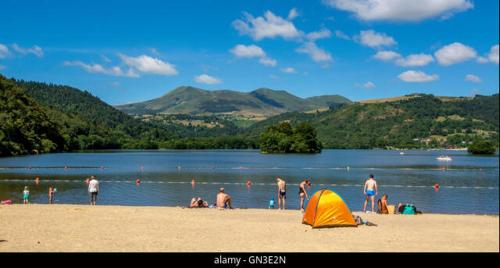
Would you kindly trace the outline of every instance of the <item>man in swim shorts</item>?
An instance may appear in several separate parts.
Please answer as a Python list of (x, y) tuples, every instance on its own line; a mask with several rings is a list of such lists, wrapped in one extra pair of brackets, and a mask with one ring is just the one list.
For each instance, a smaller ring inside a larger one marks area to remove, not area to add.
[(277, 178), (278, 194), (278, 209), (285, 209), (286, 195), (286, 183), (284, 180), (279, 177)]
[(377, 195), (378, 189), (376, 181), (373, 175), (370, 175), (368, 179), (365, 181), (364, 188), (365, 201), (363, 207), (363, 212), (366, 212), (366, 207), (368, 203), (369, 200), (371, 200), (372, 212), (375, 212), (375, 196)]
[(221, 209), (228, 208), (232, 209), (231, 202), (231, 197), (227, 194), (225, 192), (224, 188), (220, 188), (219, 192), (217, 195), (216, 200), (216, 204), (217, 208)]

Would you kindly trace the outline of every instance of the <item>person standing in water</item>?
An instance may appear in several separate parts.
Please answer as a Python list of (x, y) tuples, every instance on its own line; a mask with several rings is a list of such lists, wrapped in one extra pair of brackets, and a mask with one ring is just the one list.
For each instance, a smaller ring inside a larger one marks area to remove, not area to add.
[(365, 201), (363, 207), (363, 212), (366, 212), (366, 207), (368, 203), (369, 200), (371, 200), (372, 212), (375, 212), (375, 196), (377, 195), (378, 191), (377, 183), (372, 174), (371, 174), (367, 180), (365, 181), (364, 188)]
[(29, 204), (29, 197), (30, 193), (28, 187), (29, 186), (25, 186), (23, 192), (23, 204)]
[(99, 190), (99, 183), (95, 176), (91, 176), (88, 186), (88, 191), (90, 195), (91, 199), (90, 204), (92, 205), (96, 205), (96, 201)]
[(278, 195), (278, 209), (285, 209), (286, 199), (286, 182), (282, 179), (279, 177), (277, 177)]
[(309, 187), (311, 186), (311, 182), (308, 180), (303, 180), (299, 185), (299, 190), (300, 204), (300, 208), (301, 212), (304, 212), (304, 204), (305, 199), (309, 200), (309, 198), (305, 187), (307, 186)]
[(49, 204), (53, 204), (55, 192), (55, 190), (53, 186), (50, 186), (49, 189), (48, 194), (48, 198)]

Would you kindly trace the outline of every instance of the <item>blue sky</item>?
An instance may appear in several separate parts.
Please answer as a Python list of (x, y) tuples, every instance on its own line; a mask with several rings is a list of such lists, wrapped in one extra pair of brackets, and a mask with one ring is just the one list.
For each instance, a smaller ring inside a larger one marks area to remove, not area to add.
[(419, 1), (385, 0), (374, 2), (366, 0), (321, 0), (299, 1), (266, 0), (256, 1), (187, 1), (35, 1), (3, 0), (0, 9), (0, 73), (8, 77), (64, 84), (87, 90), (112, 105), (146, 100), (161, 96), (177, 86), (190, 85), (207, 89), (229, 89), (247, 92), (262, 87), (286, 90), (300, 97), (307, 97), (328, 94), (339, 94), (355, 100), (396, 96), (418, 92), (454, 96), (488, 95), (498, 92), (499, 78), (498, 53), (499, 1), (457, 0), (423, 0)]

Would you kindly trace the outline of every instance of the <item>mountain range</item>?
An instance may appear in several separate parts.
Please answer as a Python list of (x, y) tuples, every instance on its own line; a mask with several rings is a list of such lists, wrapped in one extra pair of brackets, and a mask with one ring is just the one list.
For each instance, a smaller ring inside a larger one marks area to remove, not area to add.
[(178, 114), (201, 115), (228, 114), (250, 118), (259, 119), (263, 119), (286, 112), (295, 111), (301, 112), (320, 109), (326, 109), (330, 107), (344, 104), (353, 103), (348, 99), (339, 95), (331, 95), (307, 98), (301, 98), (291, 94), (283, 90), (274, 90), (266, 88), (260, 88), (251, 92), (247, 93), (229, 90), (219, 90), (211, 91), (189, 86), (181, 86), (158, 98), (148, 101), (116, 106), (116, 108), (128, 114), (134, 115), (159, 114)]
[(163, 148), (186, 149), (235, 149), (258, 148), (260, 136), (268, 127), (284, 122), (289, 122), (293, 125), (306, 122), (316, 130), (319, 141), (326, 148), (464, 148), (476, 138), (486, 139), (498, 146), (499, 132), (499, 95), (467, 97), (442, 97), (425, 94), (413, 94), (392, 98), (353, 102), (341, 96), (333, 95), (303, 99), (283, 91), (260, 89), (247, 93), (226, 90), (210, 91), (188, 87), (180, 87), (157, 99), (140, 103), (114, 107), (87, 92), (68, 86), (7, 79), (0, 75), (0, 156), (93, 149), (148, 149)]

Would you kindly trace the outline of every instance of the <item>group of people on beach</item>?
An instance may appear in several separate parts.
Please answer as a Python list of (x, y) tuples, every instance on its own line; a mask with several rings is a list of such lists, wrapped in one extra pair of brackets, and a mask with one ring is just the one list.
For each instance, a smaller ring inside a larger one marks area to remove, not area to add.
[[(200, 197), (193, 197), (190, 203), (189, 208), (202, 208), (213, 207), (221, 209), (227, 208), (232, 209), (231, 201), (232, 202), (231, 196), (226, 193), (224, 188), (220, 188), (218, 193), (216, 197), (216, 201), (214, 205), (209, 206), (207, 201), (205, 201)], [(278, 189), (278, 209), (285, 209), (286, 203), (286, 181), (279, 177), (278, 176), (276, 180)], [(306, 179), (302, 181), (299, 185), (299, 191), (300, 205), (301, 211), (305, 211), (304, 210), (305, 199), (309, 199), (306, 187), (311, 188), (311, 181)], [(274, 208), (274, 197), (270, 201), (269, 208)]]
[[(224, 188), (220, 188), (216, 198), (215, 203), (211, 205), (200, 197), (193, 197), (188, 208), (205, 208), (212, 207), (222, 209), (232, 209), (232, 199), (230, 195), (226, 193)], [(370, 174), (369, 178), (365, 181), (363, 191), (365, 198), (363, 206), (363, 212), (367, 212), (367, 207), (370, 201), (371, 203), (371, 212), (375, 213), (375, 198), (378, 194), (378, 187), (377, 182), (372, 174)], [(404, 204), (398, 204), (397, 209), (394, 208), (394, 206), (388, 205), (388, 195), (384, 194), (377, 202), (377, 213), (385, 214), (401, 212), (402, 213), (405, 208)], [(278, 209), (283, 211), (286, 207), (287, 183), (283, 178), (278, 177), (276, 178), (277, 188)], [(88, 191), (90, 199), (90, 205), (96, 205), (98, 193), (99, 193), (99, 182), (95, 176), (91, 176), (84, 181), (88, 186)], [(307, 190), (312, 184), (309, 179), (304, 179), (299, 184), (298, 192), (300, 203), (300, 208), (301, 212), (305, 212), (305, 201), (310, 199)], [(48, 191), (48, 203), (53, 204), (57, 189), (51, 185)], [(30, 194), (28, 186), (25, 186), (23, 193), (23, 203), (28, 205)], [(275, 200), (273, 197), (269, 202), (269, 209), (275, 209)], [(38, 186), (40, 180), (38, 177), (34, 180)], [(140, 184), (140, 181), (135, 183)]]

